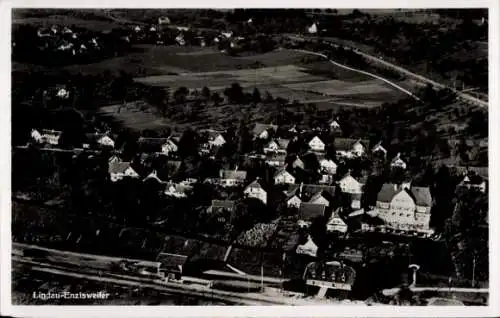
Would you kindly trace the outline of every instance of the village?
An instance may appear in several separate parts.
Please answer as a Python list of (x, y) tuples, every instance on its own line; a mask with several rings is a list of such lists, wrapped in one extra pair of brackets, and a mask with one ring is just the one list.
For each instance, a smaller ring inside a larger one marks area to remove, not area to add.
[[(451, 90), (412, 84), (413, 93), (397, 85), (409, 85), (407, 79), (381, 70), (357, 55), (359, 51), (315, 40), (300, 41), (279, 33), (266, 35), (255, 18), (243, 19), (232, 29), (216, 23), (210, 29), (176, 22), (165, 15), (143, 22), (126, 21), (125, 28), (96, 32), (67, 23), (23, 29), (36, 39), (30, 43), (12, 42), (20, 61), (26, 48), (35, 46), (39, 56), (29, 56), (42, 64), (62, 66), (62, 73), (21, 75), (14, 93), (16, 118), (13, 136), (13, 241), (22, 244), (34, 244), (61, 250), (132, 259), (148, 260), (139, 272), (148, 276), (147, 266), (174, 275), (172, 280), (241, 275), (275, 284), (288, 280), (292, 290), (326, 296), (326, 288), (350, 292), (340, 298), (364, 299), (387, 288), (399, 286), (434, 286), (485, 287), (488, 279), (486, 251), (488, 177), (487, 138), (484, 134), (484, 113), (462, 102)], [(296, 37), (315, 36), (328, 30), (314, 18)], [(441, 120), (453, 122), (448, 125), (439, 125)], [(126, 264), (113, 271), (124, 271)], [(20, 119), (29, 112), (29, 120)]]

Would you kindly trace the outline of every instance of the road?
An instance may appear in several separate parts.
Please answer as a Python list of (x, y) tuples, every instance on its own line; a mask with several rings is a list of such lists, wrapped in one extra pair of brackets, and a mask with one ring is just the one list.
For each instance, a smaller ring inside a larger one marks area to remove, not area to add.
[[(465, 101), (476, 105), (482, 107), (488, 107), (488, 101), (483, 100), (475, 97), (469, 94), (460, 92), (460, 91), (453, 88), (437, 82), (418, 74), (412, 72), (398, 65), (389, 62), (377, 57), (361, 51), (358, 48), (341, 45), (345, 49), (352, 49), (356, 53), (369, 60), (373, 62), (384, 66), (406, 76), (426, 84), (431, 84), (433, 87), (441, 89), (447, 88), (456, 93), (459, 98)], [(286, 34), (287, 37), (293, 40), (301, 41), (310, 40), (316, 41), (321, 40), (325, 41), (337, 46), (341, 46), (336, 41), (336, 39), (325, 37), (320, 37), (302, 36), (290, 34)]]
[(338, 67), (366, 75), (371, 77), (382, 81), (390, 85), (408, 95), (418, 100), (419, 100), (419, 98), (409, 91), (397, 84), (393, 82), (375, 74), (354, 68), (348, 66), (334, 61), (330, 59), (325, 55), (324, 54), (306, 50), (297, 49), (293, 50), (296, 51), (304, 53), (311, 54), (322, 57), (326, 59), (332, 64)]

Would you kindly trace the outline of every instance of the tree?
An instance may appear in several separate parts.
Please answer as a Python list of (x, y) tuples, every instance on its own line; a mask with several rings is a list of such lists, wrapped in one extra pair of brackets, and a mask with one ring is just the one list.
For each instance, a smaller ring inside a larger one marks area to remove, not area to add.
[(212, 93), (211, 99), (215, 106), (218, 106), (221, 101), (221, 98), (218, 92), (213, 92), (215, 93)]
[(179, 87), (174, 93), (174, 98), (176, 102), (176, 103), (181, 104), (185, 102), (187, 97), (189, 93), (189, 90), (185, 87)]
[(230, 87), (225, 89), (224, 94), (228, 99), (229, 102), (233, 103), (240, 104), (243, 102), (244, 96), (243, 90), (241, 86), (237, 83), (233, 83)]
[(252, 93), (252, 101), (253, 103), (257, 103), (261, 102), (261, 98), (260, 91), (259, 92), (258, 88), (254, 88), (253, 92)]
[(209, 88), (205, 86), (204, 86), (202, 90), (202, 95), (206, 102), (207, 101), (209, 100), (211, 95), (210, 95), (211, 93)]

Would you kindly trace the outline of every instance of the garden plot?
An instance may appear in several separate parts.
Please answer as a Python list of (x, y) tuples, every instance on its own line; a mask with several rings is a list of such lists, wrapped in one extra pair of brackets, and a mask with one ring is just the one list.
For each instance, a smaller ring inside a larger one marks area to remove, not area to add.
[(160, 129), (168, 127), (171, 123), (157, 114), (153, 108), (139, 103), (130, 103), (123, 105), (113, 105), (102, 107), (100, 110), (100, 114), (105, 117), (112, 117), (115, 122), (139, 131), (146, 129)]

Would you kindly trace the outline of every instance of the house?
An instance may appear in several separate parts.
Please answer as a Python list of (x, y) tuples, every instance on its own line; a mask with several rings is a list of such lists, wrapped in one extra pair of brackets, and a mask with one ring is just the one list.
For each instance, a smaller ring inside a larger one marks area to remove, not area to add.
[(475, 189), (483, 193), (487, 192), (486, 191), (486, 180), (480, 176), (473, 173), (466, 173), (463, 178), (457, 186), (457, 188)]
[(157, 255), (156, 261), (160, 263), (160, 272), (163, 272), (168, 279), (177, 279), (177, 280), (181, 279), (183, 272), (184, 265), (186, 264), (188, 257), (187, 255), (174, 254), (162, 252)]
[(170, 138), (170, 137), (162, 144), (161, 149), (161, 153), (165, 155), (170, 155), (168, 154), (176, 153), (178, 150), (178, 146), (174, 138)]
[(32, 129), (31, 133), (31, 137), (38, 143), (54, 145), (58, 145), (60, 137), (61, 137), (62, 133), (61, 131), (43, 129), (39, 132), (38, 130), (34, 129)]
[(86, 134), (87, 143), (84, 146), (84, 148), (91, 146), (95, 146), (107, 148), (114, 148), (115, 144), (114, 140), (107, 134), (97, 133), (98, 132), (91, 134)]
[(312, 151), (324, 152), (325, 148), (325, 144), (317, 135), (310, 140), (308, 144)]
[(333, 181), (334, 180), (332, 175), (323, 173), (321, 176), (320, 180), (317, 182), (320, 184), (331, 184)]
[(116, 155), (112, 155), (108, 160), (108, 163), (117, 162), (121, 162), (121, 159), (115, 154)]
[(316, 34), (318, 30), (317, 27), (316, 23), (313, 23), (312, 25), (307, 28), (308, 33), (312, 34)]
[(189, 195), (192, 190), (193, 187), (189, 185), (177, 183), (170, 182), (166, 184), (166, 185), (164, 193), (165, 195), (177, 198), (185, 198)]
[(131, 167), (131, 162), (113, 161), (113, 162), (109, 162), (108, 172), (110, 176), (111, 181), (114, 182), (121, 180), (125, 177), (134, 178), (138, 178), (139, 174)]
[(265, 158), (265, 163), (270, 166), (275, 167), (283, 167), (285, 164), (286, 159), (286, 155), (285, 154), (273, 153), (268, 153)]
[(309, 203), (317, 204), (321, 204), (327, 206), (331, 205), (330, 204), (330, 199), (325, 198), (328, 196), (326, 192), (320, 191), (322, 192), (317, 192), (317, 193), (313, 195), (309, 201)]
[(385, 158), (387, 154), (387, 150), (382, 146), (382, 142), (380, 141), (374, 145), (371, 150), (372, 154), (379, 155), (379, 154)]
[(406, 169), (406, 163), (401, 159), (400, 154), (401, 153), (397, 153), (397, 154), (392, 160), (390, 166), (392, 168)]
[(340, 135), (342, 134), (342, 130), (339, 123), (337, 119), (333, 119), (329, 124), (330, 132), (333, 133)]
[(65, 26), (63, 29), (62, 33), (65, 34), (73, 34), (73, 32), (69, 27)]
[(208, 130), (206, 131), (208, 134), (208, 147), (210, 148), (219, 147), (225, 144), (227, 142), (226, 141), (222, 135), (221, 132), (214, 130)]
[(143, 179), (143, 183), (144, 182), (151, 180), (154, 180), (161, 184), (167, 183), (165, 181), (161, 180), (158, 176), (158, 174), (156, 170), (153, 170), (152, 172)]
[(212, 200), (211, 205), (207, 210), (207, 212), (212, 213), (232, 212), (235, 210), (236, 206), (236, 202), (231, 200)]
[(396, 184), (391, 184), (385, 183), (377, 196), (376, 208), (377, 216), (385, 222), (386, 226), (392, 229), (406, 231), (429, 232), (430, 211), (432, 203), (432, 199), (430, 191), (428, 187), (418, 187), (404, 188), (400, 185)]
[(361, 209), (361, 200), (362, 194), (358, 193), (353, 194), (351, 193), (347, 194), (349, 195), (351, 202), (351, 208), (355, 210), (357, 210)]
[(276, 172), (273, 178), (274, 178), (274, 183), (277, 184), (294, 184), (295, 182), (295, 177), (286, 170), (283, 168)]
[(305, 166), (303, 161), (297, 156), (295, 160), (293, 161), (292, 166), (294, 169), (299, 168), (303, 170), (304, 168), (305, 170)]
[(69, 92), (66, 88), (62, 87), (57, 90), (56, 96), (63, 99), (68, 99), (69, 97)]
[(231, 31), (227, 32), (221, 32), (221, 35), (227, 39), (231, 38), (233, 34), (233, 32)]
[(243, 185), (245, 181), (247, 176), (247, 172), (242, 170), (220, 170), (219, 173), (219, 184), (224, 187), (231, 187)]
[(170, 24), (171, 22), (169, 18), (167, 17), (159, 17), (158, 20), (158, 24), (161, 25), (166, 24)]
[(271, 140), (264, 148), (264, 153), (277, 153), (286, 154), (288, 146), (290, 142), (290, 140), (286, 139), (282, 139), (280, 138), (276, 140)]
[(320, 172), (327, 173), (327, 174), (336, 175), (337, 165), (333, 160), (325, 158), (324, 158), (319, 161), (320, 167)]
[(342, 192), (346, 193), (355, 194), (360, 194), (364, 191), (362, 191), (363, 184), (358, 181), (354, 178), (348, 172), (343, 178), (338, 181), (338, 184)]
[(142, 30), (140, 26), (139, 27), (138, 25), (134, 27), (134, 31), (136, 32), (140, 32)]
[(337, 209), (332, 214), (328, 221), (327, 226), (327, 231), (332, 232), (337, 232), (346, 233), (348, 229), (348, 226), (340, 216)]
[(268, 139), (272, 133), (276, 132), (278, 126), (270, 124), (268, 124), (256, 123), (254, 128), (252, 132), (253, 132), (253, 134), (254, 138), (261, 139)]
[(291, 208), (289, 207), (299, 208), (302, 201), (297, 195), (293, 194), (293, 195), (286, 198), (287, 207)]
[(184, 36), (183, 34), (179, 34), (175, 39), (176, 43), (182, 46), (186, 45), (185, 38), (184, 40)]
[(367, 147), (369, 143), (367, 140), (358, 139), (344, 138), (335, 138), (334, 142), (335, 150), (336, 148), (337, 155), (350, 158), (353, 157), (358, 157), (364, 155), (366, 151)]
[(267, 193), (262, 186), (258, 178), (256, 180), (249, 184), (244, 190), (244, 194), (249, 198), (255, 198), (260, 200), (265, 204), (267, 204)]
[(325, 205), (321, 204), (310, 203), (302, 202), (299, 207), (299, 216), (300, 220), (305, 222), (309, 222), (318, 217), (321, 217), (325, 215), (326, 207)]

